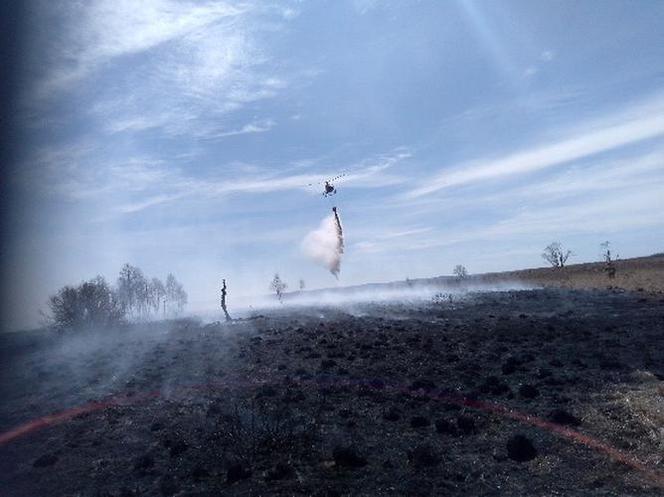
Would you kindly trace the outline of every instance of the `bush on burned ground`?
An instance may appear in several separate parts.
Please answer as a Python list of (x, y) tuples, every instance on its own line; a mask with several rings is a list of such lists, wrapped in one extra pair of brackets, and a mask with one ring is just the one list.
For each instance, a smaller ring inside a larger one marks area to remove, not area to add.
[(125, 318), (125, 312), (120, 304), (116, 294), (103, 277), (99, 276), (77, 286), (66, 286), (62, 288), (54, 295), (49, 298), (48, 305), (50, 313), (47, 317), (49, 324), (58, 330), (103, 328), (121, 324)]

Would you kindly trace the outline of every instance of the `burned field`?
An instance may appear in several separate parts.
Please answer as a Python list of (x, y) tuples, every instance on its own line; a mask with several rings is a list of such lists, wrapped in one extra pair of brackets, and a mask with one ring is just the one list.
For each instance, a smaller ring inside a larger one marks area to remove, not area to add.
[(0, 496), (56, 495), (107, 496), (159, 495), (302, 496), (575, 495), (663, 495), (664, 477), (664, 298), (616, 291), (530, 290), (478, 293), (426, 302), (279, 311), (228, 324), (166, 323), (139, 326), (105, 335), (68, 336), (6, 334), (1, 339)]

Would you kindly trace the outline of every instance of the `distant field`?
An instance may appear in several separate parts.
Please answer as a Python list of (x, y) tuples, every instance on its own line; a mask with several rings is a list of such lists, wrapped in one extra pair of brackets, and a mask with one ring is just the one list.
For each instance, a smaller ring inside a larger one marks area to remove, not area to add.
[(570, 265), (564, 268), (539, 268), (497, 273), (489, 273), (476, 276), (475, 281), (480, 281), (488, 283), (495, 283), (503, 281), (516, 281), (537, 286), (583, 289), (604, 289), (608, 287), (621, 288), (626, 290), (656, 293), (664, 292), (664, 254), (621, 260), (615, 262), (616, 271), (615, 278), (609, 279), (603, 262)]
[[(470, 290), (503, 289), (525, 287), (537, 287), (571, 289), (619, 289), (656, 294), (664, 293), (664, 254), (615, 261), (614, 265), (616, 269), (615, 277), (611, 280), (607, 273), (605, 263), (601, 262), (574, 264), (561, 268), (545, 267), (492, 273), (472, 274), (462, 281), (453, 276), (442, 276), (404, 280), (385, 283), (377, 283), (289, 293), (284, 296), (288, 299), (295, 298), (305, 295), (311, 298), (328, 298), (333, 295), (348, 295), (356, 297), (363, 294), (379, 296), (387, 292), (394, 292), (398, 295), (402, 292), (412, 291), (417, 293), (418, 289), (432, 290), (438, 288), (442, 290)], [(407, 293), (400, 296), (407, 299)]]

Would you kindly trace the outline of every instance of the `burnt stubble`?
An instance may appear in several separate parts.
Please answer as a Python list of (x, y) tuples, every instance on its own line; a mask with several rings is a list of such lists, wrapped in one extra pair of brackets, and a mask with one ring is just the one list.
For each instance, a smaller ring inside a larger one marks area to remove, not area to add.
[[(310, 496), (451, 495), (661, 495), (664, 443), (661, 430), (664, 401), (664, 300), (659, 295), (606, 290), (530, 290), (478, 293), (427, 303), (370, 304), (352, 308), (285, 309), (228, 324), (204, 325), (193, 320), (137, 326), (100, 337), (53, 336), (44, 332), (1, 336), (2, 356), (0, 431), (6, 432), (37, 419), (42, 422), (0, 444), (0, 494), (15, 496), (54, 495)], [(93, 402), (107, 401), (64, 419), (45, 422), (44, 416)]]

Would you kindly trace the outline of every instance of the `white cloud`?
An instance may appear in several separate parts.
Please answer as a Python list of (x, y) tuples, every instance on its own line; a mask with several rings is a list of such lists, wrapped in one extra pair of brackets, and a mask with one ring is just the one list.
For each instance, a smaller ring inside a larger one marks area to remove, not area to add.
[(545, 198), (550, 200), (575, 195), (602, 192), (608, 193), (615, 190), (632, 191), (642, 186), (664, 182), (664, 149), (657, 149), (653, 152), (649, 152), (642, 155), (634, 155), (626, 158), (598, 161), (594, 163), (576, 167), (572, 166), (553, 178), (531, 183), (524, 187), (520, 187), (506, 192), (506, 196), (524, 198)]
[[(213, 175), (189, 175), (186, 170), (172, 163), (147, 157), (136, 157), (126, 160), (104, 159), (104, 154), (92, 145), (82, 142), (77, 146), (45, 149), (37, 152), (24, 168), (23, 179), (33, 189), (39, 189), (50, 195), (70, 201), (92, 201), (104, 204), (104, 211), (120, 214), (130, 214), (185, 198), (211, 199), (236, 194), (253, 194), (293, 190), (305, 191), (318, 195), (324, 181), (336, 175), (338, 171), (332, 169), (290, 174), (267, 172), (261, 167), (245, 164), (232, 164), (216, 170), (229, 172), (228, 176), (220, 177)], [(377, 188), (402, 182), (401, 178), (386, 171), (410, 155), (401, 148), (391, 153), (381, 154), (359, 162), (346, 168), (347, 174), (338, 182), (343, 182), (345, 188)], [(234, 134), (260, 132), (269, 128), (267, 123), (254, 123), (237, 130)]]
[(177, 193), (169, 195), (162, 194), (147, 198), (143, 200), (118, 206), (115, 211), (124, 214), (129, 214), (141, 211), (147, 208), (182, 198), (186, 194), (182, 193)]
[[(307, 78), (303, 73), (291, 70), (288, 74), (266, 54), (264, 29), (277, 33), (296, 12), (288, 12), (276, 22), (262, 23), (262, 17), (274, 12), (274, 8), (256, 2), (234, 3), (216, 0), (198, 2), (166, 0), (129, 1), (95, 0), (88, 3), (78, 3), (59, 10), (55, 22), (61, 35), (50, 40), (42, 77), (37, 78), (29, 108), (60, 98), (62, 92), (76, 93), (77, 102), (89, 98), (85, 84), (99, 77), (104, 82), (91, 97), (88, 114), (102, 131), (111, 134), (150, 131), (163, 134), (170, 138), (184, 136), (196, 139), (216, 139), (237, 134), (267, 131), (275, 123), (264, 116), (258, 116), (243, 128), (229, 131), (228, 115), (254, 102), (275, 97), (298, 78)], [(49, 4), (41, 10), (52, 11), (57, 10)]]
[(515, 244), (519, 240), (547, 241), (580, 235), (596, 234), (601, 236), (646, 228), (661, 229), (664, 225), (664, 219), (661, 215), (664, 205), (661, 193), (664, 181), (642, 186), (638, 191), (624, 192), (617, 196), (612, 193), (589, 199), (583, 197), (553, 205), (524, 208), (493, 223), (482, 225), (482, 221), (475, 220), (473, 226), (456, 227), (444, 230), (426, 230), (406, 236), (393, 238), (364, 240), (353, 245), (353, 249), (365, 253), (399, 253), (453, 246), (468, 242), (488, 242), (505, 240)]
[[(379, 233), (375, 233), (367, 239), (357, 242), (353, 244), (353, 249), (365, 253), (374, 253), (385, 252), (394, 250), (398, 247), (407, 247), (415, 240), (419, 239), (418, 235), (433, 232), (433, 227), (413, 228), (401, 228), (393, 229), (381, 227), (384, 231)], [(355, 233), (355, 237), (362, 236), (361, 234)]]
[(661, 196), (662, 184), (655, 184), (627, 194), (602, 196), (596, 199), (589, 200), (581, 199), (575, 202), (566, 203), (545, 209), (525, 210), (480, 232), (482, 237), (493, 238), (509, 238), (523, 234), (560, 235), (570, 236), (574, 234), (603, 233), (612, 233), (652, 226), (660, 226), (664, 225), (661, 213), (664, 203)]
[(293, 19), (299, 15), (299, 11), (295, 9), (286, 7), (288, 8), (282, 8), (281, 14), (285, 19), (289, 20)]
[[(272, 175), (235, 180), (207, 183), (201, 188), (212, 194), (220, 195), (231, 193), (258, 193), (299, 189), (319, 192), (312, 188), (337, 175), (338, 171), (331, 170), (326, 172), (290, 175), (284, 176)], [(377, 188), (392, 184), (402, 183), (402, 179), (396, 176), (384, 174), (386, 170), (392, 167), (400, 161), (411, 155), (400, 149), (390, 154), (383, 154), (360, 162), (347, 168), (347, 173), (335, 183), (343, 184), (345, 188)]]
[(216, 137), (221, 137), (234, 136), (238, 135), (247, 134), (267, 132), (275, 126), (275, 121), (268, 119), (267, 120), (255, 121), (247, 124), (238, 129), (227, 131), (221, 132), (216, 135)]
[(130, 0), (97, 0), (83, 4), (78, 3), (63, 7), (60, 13), (65, 22), (64, 31), (66, 35), (61, 39), (55, 41), (52, 47), (53, 58), (50, 62), (48, 75), (41, 83), (40, 94), (63, 89), (118, 57), (143, 52), (218, 22), (225, 18), (239, 16), (244, 11), (225, 2), (213, 2), (195, 3), (166, 0), (154, 0), (137, 2)]
[(270, 69), (265, 67), (266, 59), (240, 20), (233, 23), (219, 23), (183, 37), (164, 53), (157, 53), (145, 63), (142, 70), (131, 72), (127, 77), (126, 94), (121, 87), (94, 108), (93, 113), (110, 133), (154, 129), (169, 136), (186, 136), (194, 138), (212, 139), (249, 132), (265, 131), (275, 124), (269, 118), (259, 118), (253, 123), (249, 123), (244, 130), (227, 130), (227, 116), (252, 102), (273, 97), (289, 85), (285, 79), (269, 73)]
[(415, 198), (451, 187), (530, 173), (583, 158), (656, 137), (664, 135), (664, 99), (659, 98), (642, 105), (635, 106), (625, 111), (608, 116), (598, 121), (590, 122), (567, 131), (562, 137), (552, 143), (540, 144), (527, 149), (520, 150), (506, 156), (493, 159), (482, 159), (455, 166), (429, 179), (421, 186), (407, 192), (406, 198)]
[(620, 158), (600, 159), (578, 165), (573, 165), (540, 178), (534, 179), (526, 184), (496, 189), (481, 183), (469, 185), (459, 192), (451, 190), (446, 192), (446, 196), (424, 196), (412, 199), (400, 199), (387, 204), (406, 209), (413, 215), (426, 215), (432, 212), (456, 212), (461, 215), (468, 210), (477, 210), (478, 206), (492, 211), (526, 203), (532, 207), (582, 195), (586, 196), (598, 193), (618, 195), (624, 192), (628, 193), (645, 185), (659, 184), (664, 182), (664, 148), (657, 147), (653, 150), (647, 149), (641, 153), (628, 155)]

